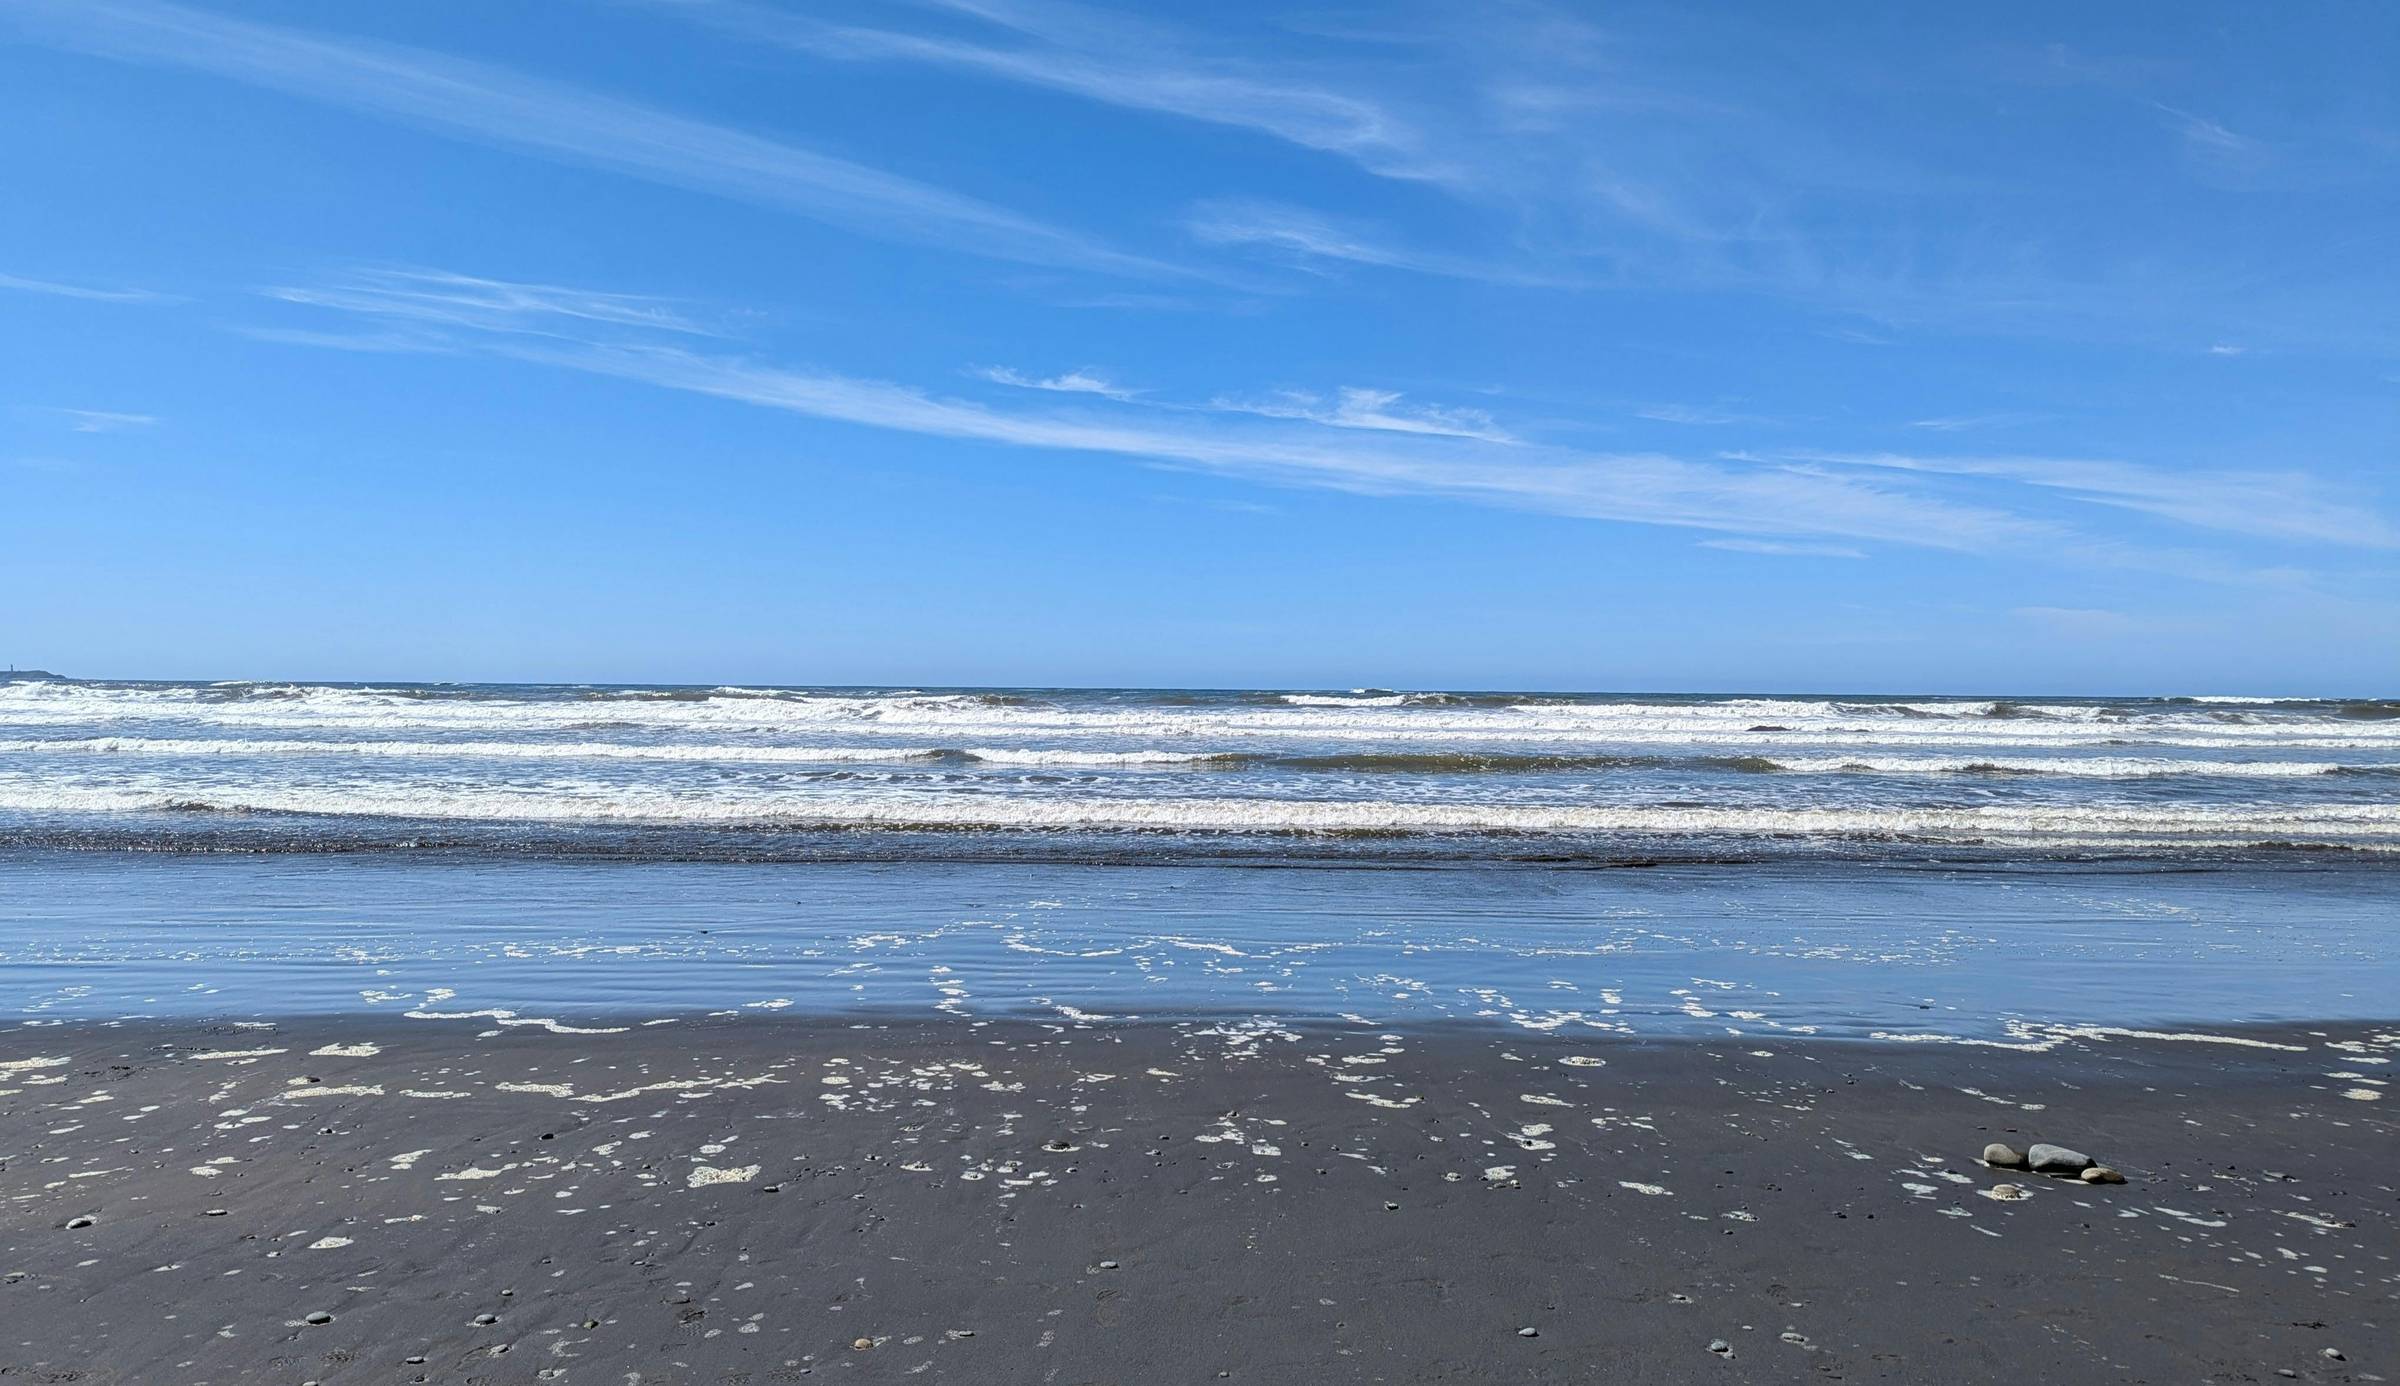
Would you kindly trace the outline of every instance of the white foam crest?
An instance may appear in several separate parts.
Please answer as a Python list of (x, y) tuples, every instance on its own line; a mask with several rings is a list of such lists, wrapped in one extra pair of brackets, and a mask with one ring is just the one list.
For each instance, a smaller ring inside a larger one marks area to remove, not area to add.
[(1280, 701), (1288, 705), (1302, 707), (1361, 708), (1401, 707), (1408, 704), (1407, 695), (1397, 694), (1365, 695), (1320, 695), (1287, 693), (1280, 696)]
[(1901, 775), (1951, 775), (1997, 773), (2115, 779), (2197, 775), (2242, 778), (2295, 778), (2371, 769), (2400, 770), (2400, 766), (2353, 765), (2329, 761), (2230, 761), (2156, 757), (2002, 757), (1979, 758), (1870, 756), (1866, 757), (1777, 757), (1775, 763), (1790, 773), (1867, 773)]
[(614, 742), (510, 742), (476, 741), (423, 742), (101, 737), (96, 738), (0, 740), (0, 754), (114, 755), (164, 757), (380, 757), (802, 763), (899, 763), (961, 757), (998, 765), (1096, 768), (1195, 764), (1216, 758), (1212, 752), (1092, 751), (1070, 749), (896, 746), (820, 746), (696, 744), (645, 744)]
[(1469, 747), (1542, 743), (1578, 747), (1687, 745), (1746, 751), (1793, 746), (1989, 747), (1999, 754), (2013, 748), (2101, 747), (2117, 741), (2168, 748), (2400, 749), (2400, 720), (2337, 719), (2317, 714), (2262, 714), (2242, 720), (2192, 707), (2146, 707), (2130, 716), (2078, 705), (2023, 705), (2020, 716), (1990, 716), (1991, 703), (1857, 705), (1805, 700), (1735, 699), (1704, 703), (1525, 703), (1504, 705), (1406, 704), (1406, 694), (1368, 700), (1327, 698), (1330, 707), (1289, 704), (1170, 706), (1152, 703), (1012, 702), (974, 694), (825, 694), (747, 689), (739, 696), (679, 692), (585, 700), (428, 697), (404, 691), (297, 687), (291, 696), (211, 700), (204, 689), (0, 684), (0, 725), (134, 732), (170, 721), (175, 731), (313, 732), (402, 741), (433, 735), (506, 737), (619, 728), (724, 737), (829, 733), (956, 746), (988, 741), (1101, 739), (1142, 746), (1226, 749), (1244, 742), (1333, 741)]
[[(0, 740), (0, 755), (167, 757), (333, 757), (798, 764), (930, 762), (956, 758), (989, 765), (1038, 768), (1119, 768), (1193, 766), (1226, 760), (1228, 752), (1153, 750), (1121, 751), (1049, 747), (637, 743), (594, 741), (339, 741), (289, 739), (96, 737)], [(1783, 756), (1771, 761), (1782, 772), (1800, 774), (1966, 775), (1991, 773), (2114, 779), (2196, 775), (2239, 778), (2289, 778), (2374, 770), (2400, 771), (2400, 764), (2323, 761), (2251, 761), (2153, 757), (2065, 757)], [(1734, 748), (1702, 747), (1718, 754)]]
[(2072, 842), (2185, 845), (2306, 842), (2400, 850), (2400, 804), (2341, 804), (2288, 807), (2179, 805), (1982, 805), (1971, 807), (1764, 807), (1289, 800), (1262, 798), (1106, 798), (923, 793), (680, 792), (606, 784), (554, 784), (540, 789), (381, 785), (366, 788), (178, 785), (172, 792), (121, 786), (57, 784), (0, 780), (0, 810), (112, 813), (195, 809), (461, 821), (697, 824), (762, 823), (797, 826), (956, 829), (1172, 829), (1223, 832), (1440, 833), (1468, 832), (1771, 835), (2039, 843)]

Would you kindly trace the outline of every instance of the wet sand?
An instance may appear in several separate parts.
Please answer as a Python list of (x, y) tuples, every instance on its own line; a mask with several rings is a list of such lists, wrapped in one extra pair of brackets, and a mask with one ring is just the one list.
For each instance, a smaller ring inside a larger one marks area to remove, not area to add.
[[(2391, 1078), (2400, 1025), (2328, 1024), (2174, 1039), (2053, 1035), (2034, 1050), (1753, 1038), (1659, 1042), (1489, 1032), (1205, 1023), (841, 1022), (748, 1014), (575, 1034), (538, 1024), (314, 1018), (270, 1026), (156, 1022), (16, 1028), (0, 1040), (0, 1382), (776, 1382), (818, 1378), (981, 1382), (2380, 1381), (2400, 1371), (2400, 1189)], [(2104, 1187), (1984, 1168), (1983, 1145), (2039, 1139), (2087, 1150), (2131, 1180)]]

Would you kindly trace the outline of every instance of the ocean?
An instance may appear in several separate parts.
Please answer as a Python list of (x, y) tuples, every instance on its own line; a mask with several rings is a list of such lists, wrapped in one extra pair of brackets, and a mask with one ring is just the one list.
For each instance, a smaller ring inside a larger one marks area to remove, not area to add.
[(2210, 696), (2141, 699), (1671, 696), (1475, 692), (788, 688), (33, 681), (0, 684), (0, 1011), (35, 1018), (364, 1009), (542, 1019), (767, 1010), (1442, 1021), (1648, 1033), (1748, 1031), (2041, 1043), (2042, 1027), (2389, 1015), (2400, 959), (2389, 943), (2400, 838), (2400, 702)]

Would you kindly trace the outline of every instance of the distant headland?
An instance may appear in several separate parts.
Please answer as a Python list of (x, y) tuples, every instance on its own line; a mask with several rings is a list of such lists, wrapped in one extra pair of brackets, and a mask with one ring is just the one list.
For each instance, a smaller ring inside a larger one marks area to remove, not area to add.
[(19, 681), (64, 680), (66, 676), (42, 669), (22, 668), (11, 666), (4, 672), (0, 672), (0, 682)]

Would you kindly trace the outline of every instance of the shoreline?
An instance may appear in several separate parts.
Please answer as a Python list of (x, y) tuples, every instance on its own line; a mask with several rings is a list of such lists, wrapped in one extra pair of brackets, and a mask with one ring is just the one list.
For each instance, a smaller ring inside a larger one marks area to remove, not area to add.
[[(1567, 1036), (1453, 1026), (830, 1018), (758, 1013), (580, 1034), (475, 1022), (309, 1016), (281, 1022), (84, 1022), (15, 1027), (0, 1038), (0, 1369), (94, 1381), (755, 1381), (922, 1376), (965, 1381), (1288, 1380), (1300, 1371), (1337, 1381), (1876, 1380), (2384, 1380), (2400, 1306), (2400, 1203), (2388, 1162), (2400, 1112), (2386, 1096), (2400, 1023), (2212, 1027), (2237, 1044), (2122, 1038), (2041, 1052), (1758, 1035), (1718, 1039)], [(1985, 1169), (1975, 1156), (1988, 1141), (2067, 1143), (2125, 1172), (2123, 1187)]]
[(531, 1016), (692, 1016), (723, 1009), (869, 1017), (1358, 1016), (1398, 1027), (1500, 1018), (1528, 1032), (1822, 1034), (1925, 1033), (2006, 1041), (2009, 1021), (2163, 1029), (2196, 1017), (2265, 1021), (2386, 1011), (2400, 988), (2384, 875), (2363, 869), (2221, 870), (1698, 868), (1643, 870), (1190, 870), (1174, 867), (613, 864), (274, 857), (1, 857), (0, 1008), (22, 1018), (510, 1010)]
[(1532, 833), (1497, 829), (1392, 831), (1095, 826), (998, 827), (855, 823), (839, 825), (738, 821), (706, 825), (643, 822), (544, 824), (240, 811), (197, 810), (149, 815), (144, 825), (70, 826), (36, 815), (0, 821), (0, 860), (40, 864), (44, 859), (249, 860), (280, 858), (463, 864), (885, 866), (1275, 870), (1595, 872), (1727, 868), (1770, 870), (2163, 873), (2400, 868), (2400, 846), (2354, 842), (2174, 840), (2149, 844), (1979, 840), (1871, 832), (1810, 834), (1768, 832)]

